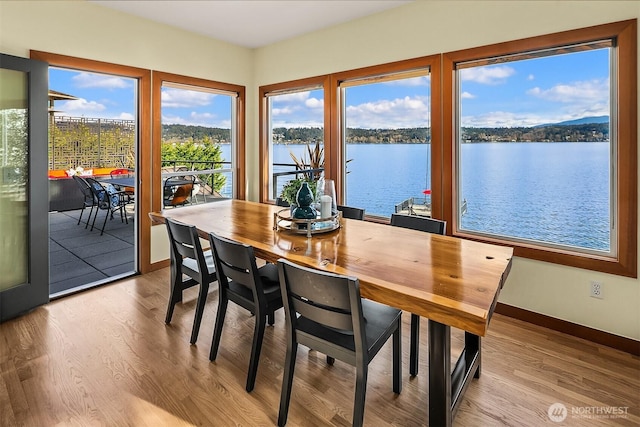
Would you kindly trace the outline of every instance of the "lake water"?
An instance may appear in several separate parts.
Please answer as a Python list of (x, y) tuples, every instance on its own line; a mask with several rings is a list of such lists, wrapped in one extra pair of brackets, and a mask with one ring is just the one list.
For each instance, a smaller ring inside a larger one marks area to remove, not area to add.
[[(462, 171), (461, 197), (467, 201), (467, 213), (462, 216), (461, 227), (466, 230), (487, 232), (493, 234), (545, 241), (600, 250), (609, 250), (610, 194), (609, 143), (475, 143), (462, 145), (461, 153)], [(396, 204), (410, 197), (424, 198), (422, 191), (430, 187), (427, 171), (429, 144), (348, 144), (347, 159), (353, 159), (348, 165), (346, 204), (366, 209), (366, 213), (390, 216)], [(302, 153), (304, 145), (274, 145), (274, 162), (291, 163), (289, 149), (298, 154)]]

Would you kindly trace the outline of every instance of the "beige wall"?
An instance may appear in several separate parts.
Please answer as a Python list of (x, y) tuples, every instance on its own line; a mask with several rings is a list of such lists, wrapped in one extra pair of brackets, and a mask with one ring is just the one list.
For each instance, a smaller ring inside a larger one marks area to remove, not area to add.
[[(34, 49), (187, 75), (247, 86), (247, 166), (248, 198), (256, 201), (258, 193), (257, 86), (377, 64), (610, 22), (640, 17), (640, 2), (630, 1), (508, 1), (420, 1), (372, 16), (255, 50), (249, 50), (137, 19), (84, 2), (0, 2), (0, 52), (27, 57), (29, 49)], [(501, 297), (504, 303), (640, 341), (640, 284), (637, 280), (517, 258)], [(152, 261), (167, 259), (165, 232), (155, 227), (152, 234)], [(588, 297), (590, 280), (600, 280), (604, 285), (604, 300), (599, 300)]]

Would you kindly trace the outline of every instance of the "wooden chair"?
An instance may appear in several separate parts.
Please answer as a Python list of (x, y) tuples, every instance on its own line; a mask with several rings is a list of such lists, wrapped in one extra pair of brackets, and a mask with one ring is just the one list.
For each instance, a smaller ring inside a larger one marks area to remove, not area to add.
[(365, 213), (364, 209), (346, 206), (338, 205), (337, 209), (342, 212), (343, 219), (344, 218), (360, 220), (364, 220)]
[[(428, 217), (398, 214), (392, 214), (390, 224), (394, 226), (443, 235), (446, 233), (446, 221), (444, 221)], [(419, 334), (419, 329), (420, 317), (412, 312), (411, 317), (410, 361), (410, 375), (413, 376), (417, 375), (418, 371)]]
[[(170, 324), (175, 305), (182, 300), (183, 290), (199, 284), (200, 288), (196, 305), (195, 316), (190, 340), (190, 344), (195, 344), (197, 339), (210, 284), (216, 280), (214, 263), (211, 251), (203, 251), (195, 226), (189, 225), (167, 218), (166, 225), (170, 243), (171, 291), (166, 315), (165, 323)], [(185, 275), (189, 279), (184, 279)]]
[(210, 361), (216, 359), (220, 343), (228, 302), (232, 301), (255, 315), (255, 326), (246, 386), (247, 393), (254, 389), (266, 321), (273, 326), (275, 319), (275, 312), (283, 306), (276, 265), (269, 262), (258, 269), (253, 247), (221, 237), (211, 233), (209, 236), (216, 266), (219, 290), (219, 303), (210, 354)]
[(393, 336), (393, 391), (399, 394), (401, 390), (401, 310), (361, 298), (358, 279), (299, 266), (281, 258), (278, 262), (279, 277), (285, 310), (287, 334), (287, 348), (278, 420), (278, 426), (286, 425), (291, 393), (298, 343), (356, 367), (356, 379), (353, 426), (363, 426), (368, 366), (370, 362), (389, 339)]

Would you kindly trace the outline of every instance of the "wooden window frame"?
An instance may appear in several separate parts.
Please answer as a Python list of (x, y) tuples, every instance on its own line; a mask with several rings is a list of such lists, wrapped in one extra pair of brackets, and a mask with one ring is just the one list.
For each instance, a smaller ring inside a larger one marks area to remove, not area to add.
[(276, 95), (280, 93), (287, 93), (307, 90), (322, 87), (324, 95), (324, 141), (325, 175), (328, 177), (331, 172), (328, 168), (329, 163), (328, 160), (331, 153), (329, 134), (330, 124), (330, 116), (329, 111), (326, 106), (330, 96), (329, 85), (330, 81), (327, 75), (318, 76), (286, 82), (262, 86), (259, 87), (259, 156), (260, 160), (259, 169), (259, 177), (260, 181), (259, 190), (259, 201), (262, 203), (268, 203), (273, 204), (274, 200), (270, 198), (269, 178), (269, 166), (271, 162), (269, 155), (269, 134), (270, 114), (268, 103), (269, 96)]
[(163, 83), (205, 88), (237, 94), (235, 117), (236, 137), (234, 142), (235, 146), (232, 151), (236, 156), (234, 162), (236, 169), (234, 173), (234, 190), (235, 198), (244, 200), (246, 196), (246, 173), (245, 162), (246, 152), (245, 137), (246, 105), (245, 98), (246, 90), (244, 86), (226, 83), (157, 71), (152, 71), (153, 116), (152, 121), (152, 138), (154, 142), (152, 149), (152, 163), (153, 167), (152, 174), (152, 205), (153, 211), (159, 211), (163, 209), (160, 196), (154, 196), (162, 194), (161, 158), (162, 136), (162, 105), (161, 94)]
[[(514, 255), (521, 257), (630, 277), (637, 277), (637, 54), (637, 20), (630, 20), (545, 35), (458, 51), (443, 54), (443, 106), (443, 166), (444, 219), (451, 224), (449, 228), (454, 236), (514, 247)], [(557, 249), (541, 245), (522, 243), (500, 238), (484, 238), (460, 231), (457, 223), (456, 206), (457, 173), (455, 164), (457, 145), (456, 113), (457, 101), (455, 74), (456, 64), (466, 62), (547, 49), (560, 49), (564, 46), (598, 41), (611, 38), (615, 43), (614, 58), (617, 84), (614, 99), (618, 103), (611, 108), (618, 120), (611, 120), (612, 126), (618, 126), (610, 132), (617, 136), (617, 192), (613, 198), (617, 203), (617, 217), (611, 219), (617, 230), (617, 248), (613, 257), (587, 254), (566, 249)]]
[[(362, 80), (388, 79), (393, 76), (409, 73), (421, 70), (429, 70), (430, 79), (431, 143), (431, 158), (432, 216), (440, 219), (442, 215), (442, 201), (440, 188), (442, 188), (442, 163), (436, 159), (442, 158), (441, 147), (442, 130), (441, 121), (441, 93), (440, 89), (441, 71), (441, 63), (440, 54), (422, 57), (388, 63), (335, 73), (330, 75), (331, 87), (330, 110), (331, 116), (329, 170), (332, 174), (326, 175), (336, 182), (337, 197), (340, 203), (343, 198), (343, 182), (345, 163), (343, 145), (344, 136), (342, 123), (343, 119), (341, 92), (341, 86), (346, 82)], [(367, 219), (378, 222), (389, 222), (386, 218), (367, 215)]]

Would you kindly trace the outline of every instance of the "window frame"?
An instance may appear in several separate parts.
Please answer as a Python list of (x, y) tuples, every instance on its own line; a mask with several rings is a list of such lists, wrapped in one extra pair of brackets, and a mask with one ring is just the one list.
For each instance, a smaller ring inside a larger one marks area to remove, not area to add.
[[(637, 277), (637, 44), (637, 20), (629, 20), (479, 47), (442, 54), (443, 66), (443, 92), (447, 94), (443, 100), (443, 175), (444, 219), (449, 222), (452, 235), (463, 238), (514, 247), (515, 256), (630, 277)], [(617, 246), (614, 257), (586, 253), (496, 237), (482, 237), (460, 231), (456, 213), (458, 180), (456, 163), (457, 153), (457, 100), (456, 64), (546, 49), (560, 49), (564, 46), (598, 41), (612, 38), (615, 46), (612, 57), (616, 76), (610, 80), (617, 83), (612, 101), (611, 135), (617, 135), (617, 145), (615, 153), (617, 189), (612, 199), (616, 204), (616, 217), (611, 220), (617, 229)]]
[[(232, 115), (235, 120), (235, 131), (232, 151), (235, 155), (234, 188), (233, 192), (236, 199), (245, 199), (246, 195), (245, 140), (245, 86), (226, 83), (157, 71), (152, 71), (152, 78), (153, 82), (152, 87), (153, 110), (152, 125), (152, 139), (154, 143), (152, 149), (152, 195), (162, 195), (161, 157), (162, 137), (162, 107), (161, 92), (164, 84), (198, 88), (205, 88), (211, 90), (237, 94), (235, 110)], [(161, 211), (162, 207), (162, 196), (154, 197), (152, 199), (152, 211)]]
[[(431, 201), (431, 213), (434, 218), (442, 218), (442, 201), (440, 188), (442, 188), (442, 163), (438, 160), (442, 157), (441, 148), (442, 127), (441, 122), (441, 93), (440, 89), (441, 71), (441, 63), (440, 54), (399, 61), (330, 74), (332, 99), (330, 105), (332, 126), (330, 130), (331, 142), (330, 171), (335, 172), (329, 176), (335, 180), (338, 200), (341, 204), (344, 197), (345, 152), (346, 148), (344, 141), (346, 137), (343, 121), (344, 109), (344, 103), (342, 99), (342, 85), (348, 85), (352, 82), (380, 79), (387, 79), (391, 76), (407, 74), (427, 70), (430, 77), (430, 85), (431, 169), (431, 186), (432, 190)], [(388, 218), (366, 214), (366, 218), (371, 221), (382, 222), (388, 222)]]
[(294, 92), (301, 92), (307, 90), (318, 90), (321, 86), (324, 96), (324, 144), (325, 176), (328, 177), (331, 171), (328, 170), (330, 151), (330, 139), (329, 135), (330, 123), (330, 115), (327, 106), (330, 95), (329, 85), (330, 81), (328, 75), (322, 75), (313, 77), (262, 86), (259, 87), (259, 156), (260, 160), (259, 169), (259, 201), (262, 203), (274, 204), (275, 202), (270, 196), (271, 190), (269, 185), (270, 179), (269, 173), (270, 165), (272, 160), (269, 155), (270, 132), (269, 130), (271, 119), (269, 105), (269, 97), (276, 95)]

